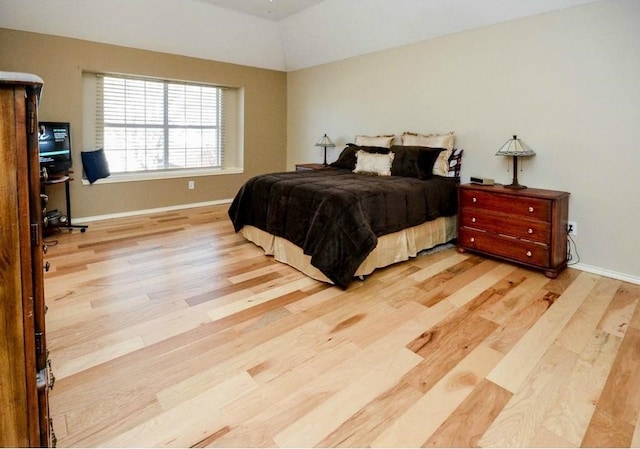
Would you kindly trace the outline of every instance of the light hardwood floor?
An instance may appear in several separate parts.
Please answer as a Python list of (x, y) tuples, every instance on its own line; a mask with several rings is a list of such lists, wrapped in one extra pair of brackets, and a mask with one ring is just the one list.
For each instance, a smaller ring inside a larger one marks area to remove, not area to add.
[(640, 286), (567, 268), (555, 281), (516, 266), (449, 249), (382, 269), (345, 291), (310, 279), (262, 254), (262, 250), (235, 234), (226, 215), (227, 206), (219, 206), (93, 223), (85, 234), (65, 232), (46, 238), (59, 241), (45, 256), (52, 266), (46, 277), (48, 342), (56, 380), (51, 396), (51, 410), (59, 446), (199, 446), (286, 447), (339, 446), (405, 447), (640, 446)]

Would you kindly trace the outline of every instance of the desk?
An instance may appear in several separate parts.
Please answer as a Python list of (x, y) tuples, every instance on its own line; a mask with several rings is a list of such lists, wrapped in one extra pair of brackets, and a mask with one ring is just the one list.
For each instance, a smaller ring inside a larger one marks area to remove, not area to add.
[(43, 182), (43, 192), (45, 187), (45, 186), (56, 185), (64, 183), (65, 187), (66, 212), (67, 218), (67, 223), (62, 227), (67, 227), (71, 231), (74, 229), (80, 229), (81, 232), (85, 232), (88, 226), (86, 225), (73, 225), (72, 223), (69, 182), (73, 180), (68, 173), (63, 175), (54, 175), (50, 176), (47, 180)]

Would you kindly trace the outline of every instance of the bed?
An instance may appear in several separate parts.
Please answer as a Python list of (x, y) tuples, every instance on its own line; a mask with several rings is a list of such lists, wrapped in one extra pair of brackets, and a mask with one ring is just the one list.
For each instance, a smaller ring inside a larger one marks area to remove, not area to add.
[[(456, 236), (457, 189), (462, 151), (412, 145), (381, 147), (377, 146), (349, 144), (342, 152), (337, 161), (325, 169), (312, 171), (271, 173), (251, 178), (240, 188), (228, 211), (235, 230), (279, 261), (290, 265), (313, 278), (346, 288), (355, 277), (362, 277), (379, 268), (414, 257), (421, 251), (453, 240)], [(436, 176), (434, 167), (444, 154), (448, 172)]]

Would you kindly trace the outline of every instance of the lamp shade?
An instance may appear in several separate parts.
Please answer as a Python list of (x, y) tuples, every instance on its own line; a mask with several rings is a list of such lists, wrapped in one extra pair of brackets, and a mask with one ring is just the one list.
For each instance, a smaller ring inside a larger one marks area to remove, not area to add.
[(517, 135), (513, 135), (512, 139), (506, 141), (496, 154), (498, 156), (509, 156), (513, 157), (513, 179), (511, 185), (506, 185), (503, 187), (514, 189), (525, 189), (526, 186), (519, 184), (517, 176), (517, 161), (518, 157), (526, 157), (535, 155), (535, 152), (530, 148), (521, 140), (517, 138)]
[(535, 152), (525, 144), (522, 140), (517, 138), (517, 135), (513, 135), (513, 138), (506, 141), (496, 154), (496, 156), (531, 156), (535, 155)]
[(335, 145), (327, 135), (328, 134), (324, 134), (322, 138), (315, 144), (315, 146), (330, 147), (335, 147)]

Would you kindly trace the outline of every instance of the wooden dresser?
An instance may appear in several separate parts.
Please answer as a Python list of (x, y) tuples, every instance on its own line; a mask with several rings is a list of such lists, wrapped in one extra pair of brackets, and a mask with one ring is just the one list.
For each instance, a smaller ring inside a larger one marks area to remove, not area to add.
[(458, 251), (463, 252), (468, 250), (499, 258), (524, 265), (531, 268), (543, 270), (548, 277), (555, 278), (567, 264), (567, 233), (569, 192), (563, 192), (531, 188), (521, 189), (509, 189), (500, 185), (488, 186), (467, 184), (459, 186), (458, 194)]
[(40, 196), (40, 170), (38, 148), (38, 119), (37, 110), (42, 80), (34, 75), (0, 71), (0, 212), (0, 322), (2, 326), (0, 337), (0, 447), (50, 446), (55, 444), (51, 430), (48, 407), (48, 391), (53, 384), (45, 336), (45, 319), (43, 253), (46, 249), (42, 237), (42, 200)]

